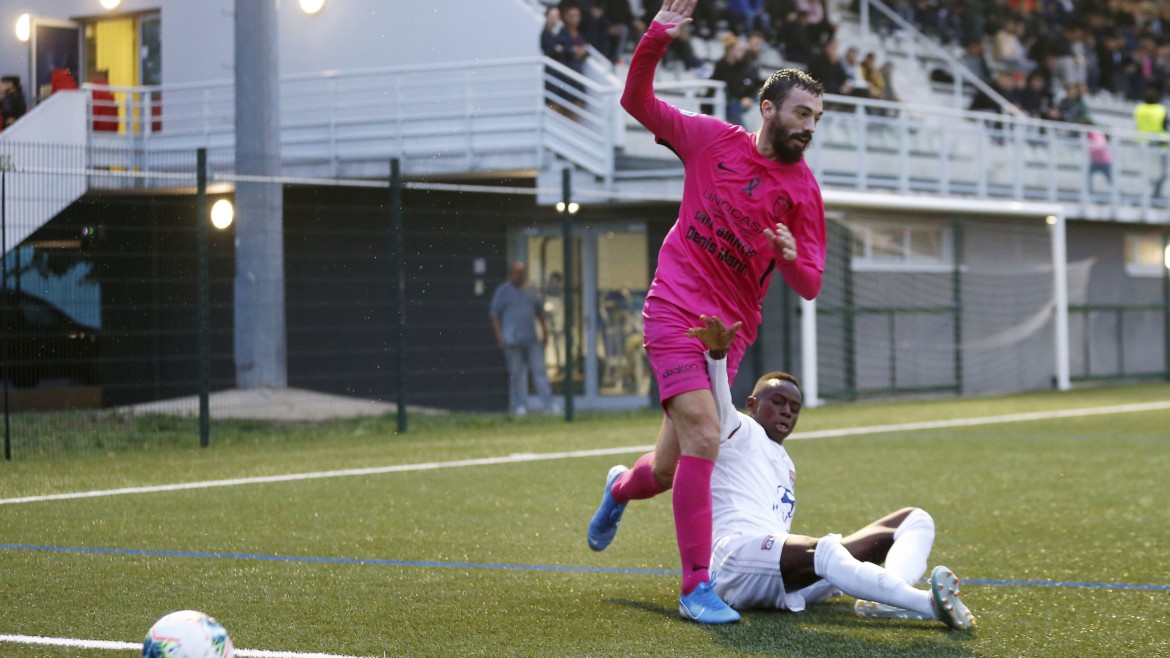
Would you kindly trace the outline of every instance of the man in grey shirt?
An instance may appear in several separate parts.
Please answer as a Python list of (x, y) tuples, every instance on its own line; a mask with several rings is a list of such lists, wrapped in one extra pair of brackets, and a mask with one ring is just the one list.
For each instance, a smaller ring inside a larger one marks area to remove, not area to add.
[[(551, 387), (547, 375), (544, 353), (549, 334), (542, 303), (536, 293), (527, 286), (526, 266), (517, 260), (509, 266), (508, 279), (495, 289), (490, 308), (491, 321), (499, 345), (505, 354), (509, 376), (509, 396), (510, 412), (518, 416), (527, 413), (528, 381), (527, 375), (530, 374), (545, 411), (554, 411)], [(536, 332), (536, 321), (540, 322), (541, 334), (538, 340)]]

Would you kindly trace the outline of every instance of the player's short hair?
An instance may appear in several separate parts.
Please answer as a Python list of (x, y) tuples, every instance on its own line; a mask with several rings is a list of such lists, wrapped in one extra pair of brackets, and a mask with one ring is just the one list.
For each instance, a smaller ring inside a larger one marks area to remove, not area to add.
[(801, 88), (817, 96), (823, 96), (825, 92), (824, 86), (806, 72), (795, 68), (785, 68), (775, 71), (762, 85), (759, 92), (759, 99), (760, 103), (766, 100), (771, 101), (777, 108), (781, 106), (793, 88)]
[(765, 374), (758, 379), (753, 388), (751, 396), (756, 397), (759, 392), (769, 385), (770, 382), (777, 379), (790, 382), (802, 393), (799, 382), (796, 377), (788, 373), (780, 371), (774, 371)]

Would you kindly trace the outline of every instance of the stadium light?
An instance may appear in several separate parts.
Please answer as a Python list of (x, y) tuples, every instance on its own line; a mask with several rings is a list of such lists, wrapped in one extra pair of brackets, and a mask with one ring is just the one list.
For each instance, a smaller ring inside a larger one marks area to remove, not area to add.
[(325, 4), (325, 0), (300, 0), (299, 4), (302, 10), (307, 14), (314, 15), (320, 12)]
[[(569, 202), (567, 205), (567, 210), (570, 215), (575, 215), (580, 209), (580, 205), (576, 202)], [(562, 214), (566, 212), (566, 203), (562, 201), (556, 203), (556, 211)]]
[(115, 9), (120, 5), (122, 0), (100, 0), (100, 3), (103, 8), (107, 10), (111, 10)]
[(1048, 215), (1045, 220), (1048, 225), (1055, 225), (1057, 222), (1057, 217), (1054, 215)]
[(21, 42), (28, 42), (31, 35), (31, 17), (28, 13), (22, 15), (16, 20), (15, 31), (17, 39)]
[(212, 207), (210, 213), (211, 222), (214, 227), (220, 230), (224, 230), (231, 226), (234, 220), (234, 206), (228, 199), (220, 199), (215, 202)]

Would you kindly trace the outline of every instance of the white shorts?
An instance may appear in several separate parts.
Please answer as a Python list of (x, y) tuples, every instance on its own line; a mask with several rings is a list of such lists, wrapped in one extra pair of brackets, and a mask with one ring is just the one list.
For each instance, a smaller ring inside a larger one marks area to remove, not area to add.
[(717, 594), (729, 605), (737, 610), (758, 609), (773, 609), (797, 612), (804, 610), (807, 603), (815, 603), (840, 594), (839, 590), (822, 580), (794, 593), (786, 593), (780, 568), (780, 554), (788, 535), (770, 535), (754, 536), (740, 535), (721, 538), (713, 547), (711, 574)]

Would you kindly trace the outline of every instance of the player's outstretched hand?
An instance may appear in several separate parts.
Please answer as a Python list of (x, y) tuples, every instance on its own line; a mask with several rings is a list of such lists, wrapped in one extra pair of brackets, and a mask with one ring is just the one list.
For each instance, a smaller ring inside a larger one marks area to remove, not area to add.
[(687, 337), (699, 339), (711, 352), (719, 352), (726, 351), (734, 341), (739, 330), (743, 325), (742, 321), (737, 321), (728, 328), (719, 317), (703, 315), (699, 317), (705, 325), (701, 327), (693, 327), (687, 330)]
[(663, 5), (653, 20), (660, 23), (675, 26), (665, 31), (673, 38), (678, 38), (685, 26), (692, 22), (691, 16), (698, 0), (664, 0)]
[(774, 229), (764, 229), (763, 233), (768, 238), (776, 252), (780, 253), (785, 260), (794, 261), (797, 255), (796, 244), (795, 240), (791, 232), (785, 224), (777, 223)]

